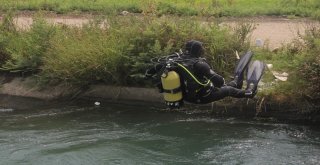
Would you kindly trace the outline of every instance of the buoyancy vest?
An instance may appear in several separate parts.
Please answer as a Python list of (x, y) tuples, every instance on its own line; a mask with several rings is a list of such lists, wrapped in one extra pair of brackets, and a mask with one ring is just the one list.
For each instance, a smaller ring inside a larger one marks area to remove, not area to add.
[(209, 93), (213, 86), (210, 80), (207, 79), (203, 76), (196, 72), (197, 68), (195, 68), (195, 64), (199, 62), (205, 62), (205, 59), (197, 58), (193, 58), (183, 57), (178, 59), (171, 59), (165, 63), (165, 68), (161, 72), (161, 82), (164, 99), (167, 105), (171, 108), (178, 108), (183, 104), (183, 100), (190, 102), (197, 103), (199, 98)]
[(213, 87), (213, 86), (210, 80), (206, 79), (204, 76), (200, 76), (196, 71), (195, 64), (199, 62), (205, 62), (205, 60), (201, 58), (189, 58), (187, 59), (177, 63), (177, 69), (176, 67), (177, 72), (180, 76), (180, 78), (183, 94), (184, 100), (189, 101), (187, 102), (192, 102), (196, 103), (199, 98), (205, 95), (210, 92)]

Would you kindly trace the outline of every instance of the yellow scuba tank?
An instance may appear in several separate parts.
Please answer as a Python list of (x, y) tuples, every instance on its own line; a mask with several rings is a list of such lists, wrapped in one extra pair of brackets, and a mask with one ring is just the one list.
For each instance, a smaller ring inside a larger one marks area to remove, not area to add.
[(166, 104), (170, 107), (180, 107), (180, 105), (182, 102), (183, 97), (181, 88), (180, 77), (178, 73), (172, 70), (166, 70), (161, 76), (161, 81), (164, 93), (164, 98), (166, 102)]

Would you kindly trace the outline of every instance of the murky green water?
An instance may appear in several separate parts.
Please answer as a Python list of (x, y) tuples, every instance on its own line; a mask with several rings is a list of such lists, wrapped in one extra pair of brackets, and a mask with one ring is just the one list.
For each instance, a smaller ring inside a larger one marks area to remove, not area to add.
[(197, 114), (191, 114), (179, 112), (165, 112), (149, 106), (131, 105), (103, 104), (98, 108), (92, 104), (77, 105), (35, 106), (21, 110), (8, 108), (0, 109), (0, 164), (73, 164), (77, 165), (84, 164), (195, 164), (314, 164), (320, 164), (320, 129), (306, 126), (267, 123), (232, 119), (216, 119)]

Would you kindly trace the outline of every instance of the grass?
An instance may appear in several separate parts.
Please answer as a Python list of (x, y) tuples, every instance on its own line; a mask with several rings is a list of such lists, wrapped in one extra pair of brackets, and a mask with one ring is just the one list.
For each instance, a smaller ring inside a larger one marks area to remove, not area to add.
[(119, 1), (115, 0), (57, 0), (31, 0), (27, 1), (15, 0), (0, 0), (0, 11), (5, 12), (9, 10), (14, 9), (21, 11), (37, 11), (41, 10), (52, 11), (58, 13), (79, 13), (86, 12), (110, 14), (118, 14), (122, 11), (128, 11), (132, 13), (138, 13), (159, 15), (168, 14), (190, 16), (196, 15), (199, 16), (212, 16), (217, 17), (230, 16), (234, 17), (245, 16), (253, 16), (264, 15), (281, 16), (285, 15), (290, 17), (294, 16), (303, 17), (310, 17), (318, 19), (320, 17), (319, 13), (320, 1), (316, 0), (239, 0), (177, 0), (171, 1), (173, 0), (123, 0)]
[[(301, 38), (293, 41), (289, 44), (285, 45), (279, 50), (275, 52), (272, 52), (268, 50), (260, 49), (256, 49), (256, 58), (260, 59), (269, 64), (273, 64), (273, 68), (267, 72), (262, 81), (268, 82), (272, 82), (275, 78), (272, 74), (271, 70), (281, 72), (279, 73), (285, 72), (289, 74), (287, 82), (281, 82), (275, 83), (272, 88), (267, 89), (263, 90), (262, 95), (266, 97), (274, 97), (273, 100), (282, 101), (291, 102), (294, 103), (295, 101), (300, 103), (302, 102), (313, 103), (318, 104), (320, 100), (320, 78), (319, 80), (320, 72), (320, 29), (317, 27), (310, 27), (306, 32), (306, 36), (300, 36)], [(283, 100), (276, 100), (282, 96)]]
[[(43, 82), (58, 83), (65, 83), (83, 86), (102, 82), (106, 84), (133, 86), (150, 86), (147, 82), (143, 80), (142, 76), (149, 64), (150, 58), (164, 56), (180, 50), (185, 42), (191, 39), (196, 39), (203, 42), (206, 50), (205, 56), (216, 72), (226, 77), (232, 74), (236, 60), (235, 51), (242, 53), (250, 49), (248, 37), (254, 26), (248, 24), (239, 24), (235, 29), (227, 29), (214, 24), (205, 24), (194, 17), (158, 17), (149, 15), (137, 17), (107, 17), (109, 26), (103, 26), (105, 18), (97, 19), (82, 27), (71, 27), (63, 25), (55, 25), (49, 24), (39, 17), (35, 17), (35, 21), (29, 30), (18, 30), (13, 23), (13, 14), (8, 13), (0, 24), (0, 70), (8, 72), (31, 72)], [(278, 52), (271, 52), (265, 49), (256, 49), (256, 58), (273, 64), (274, 70), (288, 72), (290, 76), (288, 82), (280, 83), (262, 93), (267, 96), (275, 96), (280, 94), (296, 96), (300, 98), (308, 97), (313, 100), (319, 100), (320, 89), (319, 70), (320, 32), (319, 28), (315, 27), (307, 31), (306, 36), (301, 36), (302, 42), (297, 40), (288, 45), (284, 45)], [(273, 81), (273, 76), (267, 71), (264, 81)]]
[[(12, 28), (13, 24), (3, 24), (1, 28), (4, 30), (0, 32), (4, 40), (2, 47), (3, 47), (2, 52), (7, 55), (11, 56), (5, 59), (11, 59), (4, 62), (3, 61), (2, 70), (9, 70), (12, 72), (37, 71), (38, 66), (42, 64), (42, 60), (43, 52), (47, 51), (49, 44), (49, 39), (53, 36), (55, 29), (51, 26), (41, 19), (37, 19), (31, 27), (30, 31), (23, 32), (19, 32), (16, 28)], [(10, 25), (12, 29), (8, 29)]]
[(34, 72), (42, 80), (47, 82), (66, 83), (81, 85), (87, 85), (93, 83), (102, 82), (114, 85), (133, 85), (143, 86), (148, 85), (141, 78), (149, 64), (149, 60), (153, 57), (165, 56), (178, 51), (183, 47), (185, 42), (192, 39), (196, 39), (205, 43), (206, 52), (205, 56), (220, 74), (229, 75), (232, 71), (236, 60), (235, 51), (243, 52), (248, 49), (249, 43), (246, 37), (249, 31), (241, 30), (243, 28), (248, 28), (247, 25), (242, 25), (231, 31), (214, 24), (203, 26), (201, 22), (193, 18), (191, 23), (189, 18), (160, 18), (147, 16), (145, 17), (125, 17), (119, 20), (112, 17), (108, 18), (109, 27), (102, 27), (102, 19), (95, 20), (82, 28), (48, 24), (42, 18), (37, 18), (30, 30), (25, 31), (17, 30), (12, 23), (12, 18), (5, 18), (1, 26), (0, 36), (0, 49), (3, 59), (1, 69), (10, 72)]
[[(286, 47), (284, 49), (278, 52), (271, 52), (268, 50), (255, 50), (256, 56), (254, 57), (263, 61), (267, 64), (272, 64), (273, 66), (272, 68), (267, 70), (263, 78), (263, 82), (270, 84), (270, 82), (273, 82), (274, 86), (264, 89), (262, 95), (266, 96), (271, 95), (281, 95), (279, 94), (290, 96), (300, 96), (303, 91), (298, 87), (303, 87), (307, 85), (305, 79), (302, 79), (299, 70), (306, 58), (302, 52), (294, 53), (290, 52), (290, 48)], [(271, 72), (274, 71), (281, 73), (285, 72), (288, 73), (288, 80), (284, 82), (278, 81), (276, 83), (275, 78)]]

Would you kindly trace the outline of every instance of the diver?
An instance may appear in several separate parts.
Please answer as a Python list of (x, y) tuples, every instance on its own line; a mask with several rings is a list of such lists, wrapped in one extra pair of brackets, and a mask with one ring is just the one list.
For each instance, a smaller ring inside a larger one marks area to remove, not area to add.
[[(200, 41), (192, 40), (186, 43), (184, 52), (179, 53), (158, 59), (154, 66), (147, 70), (145, 74), (147, 78), (153, 77), (155, 75), (158, 88), (159, 88), (160, 92), (164, 93), (164, 98), (167, 105), (171, 108), (178, 108), (182, 105), (184, 101), (197, 104), (205, 104), (222, 99), (228, 96), (238, 98), (253, 98), (257, 92), (257, 85), (263, 74), (264, 68), (264, 63), (259, 61), (254, 61), (248, 69), (253, 53), (248, 51), (244, 56), (241, 57), (235, 70), (234, 80), (228, 83), (226, 83), (224, 78), (220, 75), (214, 72), (214, 71), (203, 57), (204, 51), (203, 45)], [(246, 89), (242, 89), (244, 77), (246, 69), (247, 71), (247, 85)]]

